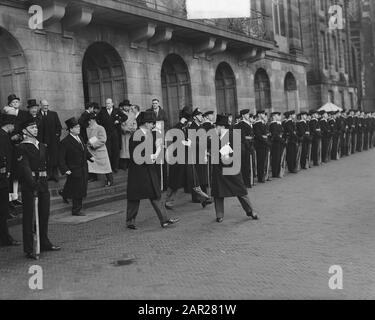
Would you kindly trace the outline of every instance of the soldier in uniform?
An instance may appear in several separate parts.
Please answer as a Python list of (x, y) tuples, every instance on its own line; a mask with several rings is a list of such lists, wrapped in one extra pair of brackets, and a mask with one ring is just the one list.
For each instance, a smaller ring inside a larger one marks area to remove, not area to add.
[(329, 146), (331, 135), (331, 130), (330, 126), (328, 122), (328, 114), (327, 112), (323, 110), (324, 111), (320, 111), (321, 118), (319, 122), (322, 134), (322, 162), (327, 163), (330, 156), (329, 151)]
[(297, 173), (298, 171), (297, 159), (298, 147), (298, 137), (296, 133), (295, 115), (295, 111), (289, 111), (284, 113), (285, 120), (283, 124), (285, 137), (287, 142), (287, 154), (286, 156), (288, 169), (290, 173)]
[(341, 156), (348, 155), (348, 127), (346, 117), (346, 110), (343, 109), (337, 119), (337, 120), (339, 124), (340, 131), (341, 147)]
[(270, 148), (269, 135), (270, 135), (267, 126), (267, 116), (265, 111), (258, 111), (257, 114), (258, 120), (254, 123), (254, 127), (255, 147), (257, 155), (257, 174), (258, 182), (265, 183), (265, 180), (267, 171), (268, 161), (267, 156)]
[(34, 119), (30, 118), (21, 126), (24, 139), (17, 148), (16, 153), (18, 174), (21, 186), (21, 190), (23, 202), (23, 238), (24, 250), (27, 258), (36, 259), (36, 257), (33, 253), (33, 219), (34, 197), (38, 197), (38, 206), (40, 233), (40, 247), (41, 251), (59, 251), (61, 248), (52, 244), (48, 237), (48, 223), (50, 212), (50, 196), (47, 179), (47, 150), (46, 146), (37, 140), (38, 130), (37, 125)]
[[(140, 113), (139, 120), (139, 128), (132, 136), (130, 140), (130, 151), (131, 159), (129, 167), (127, 201), (127, 228), (134, 230), (137, 229), (135, 222), (139, 209), (140, 201), (144, 199), (149, 199), (160, 221), (161, 226), (165, 228), (178, 222), (179, 218), (169, 218), (162, 204), (161, 197), (161, 183), (157, 171), (156, 161), (159, 157), (162, 151), (162, 139), (157, 139), (155, 131), (152, 130), (156, 122), (156, 114), (152, 111), (148, 111)], [(146, 154), (146, 150), (143, 150), (141, 156), (145, 159), (146, 163), (140, 163), (134, 151), (139, 144), (148, 142), (152, 144), (153, 154)], [(142, 135), (140, 141), (134, 140), (134, 136)]]
[(309, 161), (309, 153), (311, 141), (310, 129), (308, 124), (307, 121), (307, 112), (301, 112), (299, 115), (300, 120), (297, 122), (296, 127), (297, 135), (299, 138), (301, 144), (302, 142), (302, 148), (301, 152), (300, 165), (302, 169), (306, 169), (310, 166)]
[(252, 150), (254, 147), (254, 132), (253, 127), (250, 121), (250, 110), (248, 109), (240, 110), (241, 120), (239, 123), (234, 126), (234, 129), (238, 129), (241, 130), (241, 171), (244, 183), (247, 188), (252, 188), (251, 179), (252, 174), (253, 176), (253, 172), (251, 169), (252, 165), (251, 164), (252, 159), (251, 154), (252, 156)]
[[(258, 215), (254, 212), (248, 196), (248, 193), (243, 181), (241, 171), (236, 175), (223, 175), (223, 168), (232, 166), (228, 161), (233, 154), (229, 151), (228, 153), (220, 152), (220, 160), (219, 164), (213, 164), (213, 176), (212, 193), (215, 202), (216, 220), (219, 223), (223, 222), (224, 214), (224, 198), (231, 197), (237, 197), (241, 204), (247, 216), (252, 218), (254, 220), (258, 220)], [(227, 116), (217, 115), (216, 128), (220, 142), (219, 151), (229, 142), (229, 147), (233, 145), (233, 131), (229, 129), (230, 125)]]
[(322, 137), (321, 130), (318, 118), (319, 115), (317, 110), (314, 110), (310, 112), (311, 116), (311, 119), (309, 125), (310, 134), (312, 138), (311, 158), (313, 162), (314, 166), (319, 166), (321, 163), (321, 141)]
[(348, 145), (347, 149), (348, 155), (350, 155), (355, 152), (354, 148), (354, 141), (356, 141), (356, 138), (354, 138), (355, 132), (354, 112), (352, 109), (348, 111), (347, 120), (346, 118), (346, 123), (348, 127), (347, 131), (348, 135), (348, 139), (347, 144)]
[(9, 215), (9, 179), (12, 166), (12, 146), (10, 140), (10, 133), (14, 130), (14, 126), (16, 118), (16, 115), (12, 115), (2, 114), (0, 120), (0, 209), (0, 246), (18, 246), (21, 244), (10, 236), (7, 223), (7, 219)]
[(282, 155), (284, 151), (285, 145), (285, 141), (283, 137), (284, 133), (283, 127), (281, 123), (281, 112), (274, 112), (270, 115), (272, 116), (272, 121), (270, 124), (269, 128), (271, 136), (271, 144), (272, 142), (271, 151), (271, 155), (272, 163), (271, 161), (272, 169), (272, 176), (275, 178), (280, 178), (281, 170), (282, 162), (281, 164), (282, 159)]
[(203, 121), (202, 126), (206, 131), (206, 132), (210, 131), (210, 130), (215, 128), (214, 123), (214, 111), (208, 111), (202, 115), (203, 117)]
[(88, 152), (87, 147), (83, 142), (80, 136), (80, 126), (77, 120), (73, 117), (65, 121), (69, 134), (60, 142), (59, 155), (59, 166), (61, 174), (67, 177), (64, 187), (60, 195), (65, 199), (72, 199), (72, 215), (77, 216), (84, 216), (85, 214), (81, 212), (83, 204), (82, 205), (83, 199), (87, 196), (88, 174), (88, 166), (87, 161), (93, 162), (92, 155)]
[(332, 133), (333, 137), (332, 138), (332, 142), (331, 159), (334, 160), (338, 160), (340, 156), (341, 140), (341, 122), (339, 119), (339, 111), (334, 111), (336, 112), (332, 112)]

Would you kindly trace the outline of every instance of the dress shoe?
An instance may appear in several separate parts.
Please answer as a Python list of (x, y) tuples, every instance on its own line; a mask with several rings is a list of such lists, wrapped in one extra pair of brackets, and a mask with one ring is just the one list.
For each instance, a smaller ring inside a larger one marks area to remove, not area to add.
[(218, 218), (217, 217), (216, 222), (221, 223), (223, 222), (223, 218)]
[(179, 222), (181, 220), (178, 218), (172, 218), (162, 224), (162, 227), (165, 228), (171, 225)]
[(63, 194), (63, 190), (59, 190), (58, 193), (62, 198), (64, 203), (69, 204), (69, 203), (68, 199), (65, 198)]
[(252, 218), (254, 220), (258, 220), (259, 218), (257, 213), (251, 212), (249, 212), (248, 211), (247, 216)]
[(52, 245), (50, 246), (45, 248), (41, 248), (41, 251), (60, 251), (61, 249), (61, 247), (59, 246)]
[(26, 258), (28, 259), (39, 260), (39, 257), (33, 253), (26, 253)]
[(74, 213), (71, 215), (76, 216), (86, 216), (86, 214), (82, 212), (76, 212), (78, 213)]
[(138, 228), (134, 225), (128, 225), (127, 228), (133, 230), (137, 230)]
[(22, 206), (22, 202), (19, 200), (15, 200), (11, 202), (13, 203), (12, 204), (15, 206)]

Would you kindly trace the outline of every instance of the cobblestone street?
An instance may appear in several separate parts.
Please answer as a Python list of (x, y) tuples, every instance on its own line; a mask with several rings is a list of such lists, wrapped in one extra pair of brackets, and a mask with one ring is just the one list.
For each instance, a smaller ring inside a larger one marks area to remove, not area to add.
[[(203, 209), (199, 205), (190, 203), (188, 195), (182, 195), (173, 215), (181, 218), (181, 222), (169, 229), (161, 229), (156, 216), (151, 210), (149, 203), (142, 203), (137, 225), (140, 230), (132, 231), (125, 228), (125, 200), (94, 209), (124, 212), (79, 225), (50, 224), (50, 239), (64, 248), (61, 252), (44, 254), (38, 263), (24, 259), (21, 248), (0, 248), (0, 299), (241, 299), (375, 299), (375, 213), (374, 180), (375, 149), (337, 161), (333, 161), (320, 168), (314, 168), (260, 185), (250, 190), (250, 197), (260, 216), (260, 221), (249, 220), (242, 211), (237, 199), (226, 199), (226, 215), (223, 224), (216, 223), (213, 206)], [(31, 291), (28, 286), (28, 268), (34, 263), (43, 267), (44, 289), (40, 291)], [(327, 272), (332, 265), (340, 265), (343, 270), (343, 290), (331, 290), (327, 284), (331, 275)], [(127, 256), (132, 254), (135, 258), (134, 263), (124, 266), (116, 266), (112, 263)], [(11, 227), (12, 236), (22, 241), (21, 226)]]

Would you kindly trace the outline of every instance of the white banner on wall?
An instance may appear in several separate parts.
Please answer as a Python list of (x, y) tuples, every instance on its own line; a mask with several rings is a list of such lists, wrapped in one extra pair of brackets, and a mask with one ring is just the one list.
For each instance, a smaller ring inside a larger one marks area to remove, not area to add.
[(237, 18), (250, 17), (250, 0), (186, 0), (187, 14), (188, 19), (207, 19), (230, 18)]

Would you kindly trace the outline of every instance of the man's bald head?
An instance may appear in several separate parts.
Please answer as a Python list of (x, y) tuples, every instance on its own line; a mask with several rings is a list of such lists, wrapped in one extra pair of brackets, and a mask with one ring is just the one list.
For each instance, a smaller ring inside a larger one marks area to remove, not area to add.
[(41, 100), (40, 104), (41, 108), (41, 111), (45, 112), (48, 111), (49, 107), (49, 104), (47, 100), (46, 99), (42, 99), (44, 100)]

